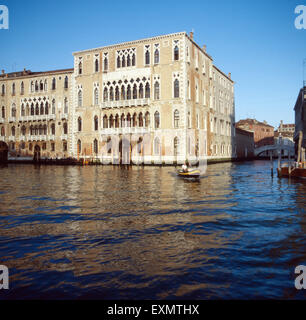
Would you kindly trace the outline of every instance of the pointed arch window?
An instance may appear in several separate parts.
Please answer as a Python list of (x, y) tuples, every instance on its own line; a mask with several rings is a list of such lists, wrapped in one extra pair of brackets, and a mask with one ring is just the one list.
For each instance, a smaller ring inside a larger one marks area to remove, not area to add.
[(142, 82), (139, 86), (139, 99), (143, 99), (144, 95), (143, 83), (142, 85)]
[(45, 80), (44, 85), (44, 91), (47, 91), (47, 80)]
[(124, 68), (126, 66), (125, 57), (126, 56), (122, 56), (122, 63), (121, 67)]
[(11, 115), (12, 117), (16, 117), (16, 105), (14, 104), (13, 103), (11, 111)]
[(145, 54), (145, 64), (148, 65), (150, 64), (150, 53), (148, 49)]
[(35, 115), (39, 115), (39, 111), (40, 111), (38, 103), (37, 102), (35, 109)]
[(81, 140), (78, 140), (77, 145), (77, 153), (80, 154), (81, 154), (82, 146)]
[(5, 108), (6, 107), (2, 106), (2, 118), (5, 118)]
[(68, 133), (68, 125), (66, 121), (63, 125), (63, 132), (66, 136)]
[(95, 105), (98, 105), (99, 103), (99, 92), (98, 88), (95, 88), (94, 95), (94, 101)]
[(117, 86), (116, 85), (115, 94), (115, 100), (118, 101), (119, 101), (120, 95), (119, 91), (119, 87)]
[(160, 126), (160, 115), (158, 111), (156, 111), (154, 115), (154, 123), (155, 129), (158, 129)]
[(131, 117), (130, 113), (128, 113), (127, 117), (126, 121), (127, 119), (126, 123), (127, 121), (127, 127), (131, 127)]
[(52, 90), (55, 90), (56, 88), (56, 80), (54, 77), (52, 80)]
[(31, 116), (33, 116), (35, 112), (34, 109), (34, 105), (32, 102), (31, 107)]
[(114, 118), (112, 114), (111, 115), (109, 119), (109, 128), (113, 128), (114, 126)]
[(154, 64), (159, 64), (159, 51), (157, 48), (154, 53)]
[(106, 115), (104, 115), (103, 120), (103, 126), (104, 130), (106, 128), (108, 128), (108, 119)]
[(78, 107), (82, 107), (83, 101), (82, 102), (83, 98), (82, 95), (82, 91), (80, 90), (79, 89), (78, 96)]
[(99, 124), (98, 123), (98, 116), (95, 116), (94, 119), (94, 130), (97, 131), (98, 131)]
[(115, 128), (119, 128), (119, 123), (120, 125), (119, 121), (120, 123), (119, 118), (119, 116), (120, 115), (116, 114), (115, 119)]
[(174, 51), (174, 59), (175, 61), (179, 60), (179, 50), (178, 46), (175, 46)]
[(150, 113), (148, 112), (146, 112), (145, 117), (145, 126), (147, 129), (150, 125)]
[(64, 89), (68, 89), (68, 76), (65, 77), (64, 85)]
[(120, 56), (118, 56), (117, 59), (117, 68), (120, 68)]
[(46, 101), (45, 110), (45, 114), (48, 115), (49, 113), (48, 101), (47, 103)]
[(136, 58), (135, 53), (133, 53), (132, 58), (132, 66), (135, 66), (136, 64)]
[(125, 127), (125, 117), (123, 113), (121, 116), (120, 123), (121, 121), (121, 126), (122, 128)]
[(179, 141), (178, 137), (175, 137), (174, 140), (173, 145), (174, 143), (174, 156), (178, 156), (179, 154)]
[(131, 60), (129, 54), (127, 57), (127, 67), (130, 67), (131, 65)]
[(40, 110), (40, 115), (44, 115), (44, 107), (43, 103), (41, 103)]
[(51, 134), (54, 135), (55, 135), (55, 126), (54, 122), (51, 126)]
[(20, 91), (21, 95), (25, 94), (24, 93), (24, 82), (23, 81), (21, 82)]
[(41, 79), (40, 83), (39, 88), (40, 86), (40, 91), (43, 91), (44, 87), (43, 81)]
[(83, 72), (82, 67), (82, 62), (79, 62), (78, 69), (78, 74), (81, 75), (82, 75), (82, 70)]
[(110, 89), (110, 101), (113, 101), (114, 99), (114, 90), (112, 86)]
[(94, 146), (93, 150), (94, 148), (94, 153), (97, 154), (98, 154), (98, 142), (96, 138), (93, 143)]
[(130, 85), (128, 85), (127, 90), (127, 100), (130, 100), (131, 98), (131, 89)]
[(125, 88), (122, 84), (121, 91), (121, 100), (125, 100)]
[(99, 62), (97, 58), (95, 61), (95, 72), (99, 72)]
[(15, 95), (16, 93), (16, 87), (14, 82), (12, 85), (12, 95)]
[(179, 98), (179, 81), (177, 78), (174, 82), (174, 98)]
[(21, 129), (21, 133), (24, 137), (26, 134), (26, 127), (24, 126), (23, 125)]
[(4, 94), (5, 96), (5, 85), (3, 83), (2, 88), (2, 92), (1, 90), (3, 96)]
[(25, 108), (24, 104), (22, 104), (21, 109), (21, 115), (22, 117), (25, 116)]
[(78, 131), (81, 132), (82, 130), (82, 120), (80, 116), (78, 119)]
[(132, 127), (136, 127), (137, 125), (137, 115), (135, 112), (132, 119)]
[(104, 88), (103, 98), (104, 102), (108, 101), (108, 89), (106, 88)]
[(159, 100), (160, 98), (160, 87), (159, 82), (156, 81), (154, 85), (154, 98), (155, 100)]
[(139, 127), (143, 127), (143, 115), (141, 112), (138, 117), (138, 123)]
[(150, 85), (148, 82), (145, 87), (145, 98), (150, 98)]
[(56, 103), (54, 98), (52, 101), (52, 114), (55, 114), (56, 112), (56, 105), (55, 107)]
[(104, 59), (104, 71), (107, 71), (108, 69), (108, 59), (106, 56)]
[(178, 128), (179, 126), (179, 112), (180, 111), (176, 110), (174, 112), (174, 128)]
[(15, 127), (14, 125), (11, 129), (11, 132), (12, 136), (15, 136), (16, 130), (15, 131)]
[(134, 84), (133, 89), (133, 99), (137, 99), (137, 86), (138, 85)]
[(68, 100), (66, 97), (64, 100), (64, 113), (67, 114), (68, 114)]

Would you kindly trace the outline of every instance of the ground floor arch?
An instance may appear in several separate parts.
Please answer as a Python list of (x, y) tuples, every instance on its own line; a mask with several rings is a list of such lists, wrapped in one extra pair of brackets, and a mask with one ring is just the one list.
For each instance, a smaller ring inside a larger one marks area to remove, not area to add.
[(4, 142), (0, 142), (0, 162), (7, 162), (8, 160), (8, 145)]

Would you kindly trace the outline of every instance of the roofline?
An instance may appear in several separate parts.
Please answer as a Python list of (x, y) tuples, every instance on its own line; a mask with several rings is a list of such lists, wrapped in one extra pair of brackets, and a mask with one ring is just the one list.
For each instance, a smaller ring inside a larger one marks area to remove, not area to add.
[[(3, 80), (3, 81), (8, 80), (18, 79), (25, 78), (37, 77), (43, 75), (58, 74), (73, 73), (74, 71), (73, 67), (68, 69), (61, 69), (46, 71), (36, 72), (32, 72), (24, 74), (14, 77), (7, 77), (7, 75), (17, 73), (21, 73), (25, 71), (23, 71), (13, 72), (2, 75), (0, 75), (0, 81)], [(27, 71), (29, 71), (28, 69)]]
[(229, 80), (233, 83), (235, 83), (231, 78), (230, 79), (228, 75), (227, 75), (217, 67), (218, 66), (213, 65), (214, 68)]
[(204, 48), (202, 48), (191, 38), (190, 37), (185, 31), (185, 33), (186, 37), (196, 46), (197, 46), (200, 51), (205, 55), (212, 61), (213, 61), (213, 59), (207, 52), (202, 49)]
[(91, 49), (76, 51), (71, 54), (74, 56), (78, 54), (93, 52), (99, 50), (109, 49), (123, 46), (136, 44), (144, 41), (157, 40), (171, 37), (187, 35), (188, 34), (184, 31), (181, 32), (168, 34), (146, 38), (120, 43), (115, 44), (106, 46), (99, 47)]

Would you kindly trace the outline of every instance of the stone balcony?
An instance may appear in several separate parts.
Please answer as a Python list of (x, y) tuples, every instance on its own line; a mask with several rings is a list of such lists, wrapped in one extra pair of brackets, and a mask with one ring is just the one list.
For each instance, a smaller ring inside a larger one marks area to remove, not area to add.
[(149, 128), (141, 127), (125, 127), (123, 128), (107, 128), (100, 130), (100, 133), (103, 135), (111, 135), (128, 134), (143, 134), (151, 132)]
[(5, 123), (5, 119), (4, 118), (0, 118), (0, 124), (1, 124)]
[(68, 138), (68, 135), (66, 134), (62, 135), (61, 135), (60, 139), (61, 137), (61, 140), (66, 140), (67, 142)]
[(11, 141), (15, 142), (16, 141), (16, 137), (14, 136), (9, 136), (8, 140)]
[(134, 99), (126, 100), (112, 101), (102, 102), (101, 105), (102, 109), (113, 108), (127, 107), (138, 106), (144, 106), (149, 104), (150, 103), (150, 99), (146, 98), (142, 99)]

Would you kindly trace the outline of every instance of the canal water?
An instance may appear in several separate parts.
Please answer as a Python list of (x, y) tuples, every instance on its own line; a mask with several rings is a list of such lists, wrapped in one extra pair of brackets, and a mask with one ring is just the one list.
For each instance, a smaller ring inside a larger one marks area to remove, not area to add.
[(0, 299), (177, 299), (251, 299), (274, 298), (283, 299), (306, 298), (305, 292), (296, 290), (294, 285), (296, 265), (306, 264), (306, 181), (271, 178), (269, 161), (255, 161), (253, 162), (217, 164), (209, 166), (205, 177), (198, 181), (187, 181), (175, 176), (171, 167), (136, 167), (124, 168), (105, 166), (74, 167), (54, 166), (11, 165), (0, 168), (0, 264), (9, 267), (9, 290), (0, 290)]

